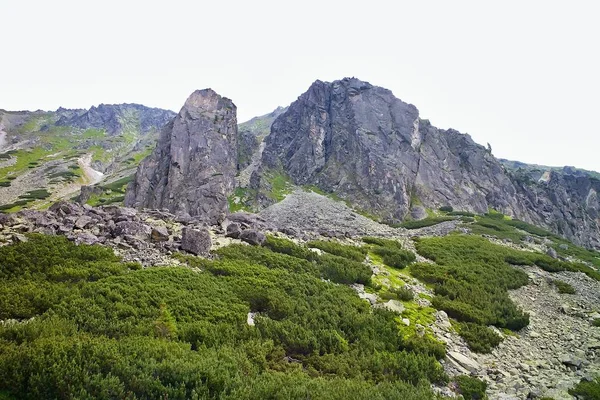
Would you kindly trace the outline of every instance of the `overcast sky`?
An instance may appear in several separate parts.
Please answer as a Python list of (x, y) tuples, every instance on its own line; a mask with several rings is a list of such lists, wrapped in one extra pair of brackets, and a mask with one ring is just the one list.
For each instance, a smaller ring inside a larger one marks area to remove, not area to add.
[(331, 81), (351, 75), (392, 90), (397, 97), (418, 107), (422, 116), (441, 128), (454, 128), (470, 135), (481, 144), (491, 143), (495, 156), (548, 165), (571, 165), (600, 171), (600, 136), (598, 120), (600, 108), (600, 9), (597, 1), (465, 1), (282, 1), (162, 1), (0, 0), (0, 108), (12, 110), (25, 109), (87, 108), (100, 103), (134, 102), (178, 111), (192, 90), (210, 87), (236, 102), (240, 122), (293, 102), (316, 79)]

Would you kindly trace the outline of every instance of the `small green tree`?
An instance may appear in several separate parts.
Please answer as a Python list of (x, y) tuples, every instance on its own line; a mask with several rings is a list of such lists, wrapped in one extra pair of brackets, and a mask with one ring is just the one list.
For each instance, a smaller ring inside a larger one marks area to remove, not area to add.
[(160, 303), (159, 318), (155, 321), (154, 328), (156, 336), (160, 338), (171, 339), (177, 339), (177, 331), (176, 320), (172, 315), (167, 308), (165, 303)]

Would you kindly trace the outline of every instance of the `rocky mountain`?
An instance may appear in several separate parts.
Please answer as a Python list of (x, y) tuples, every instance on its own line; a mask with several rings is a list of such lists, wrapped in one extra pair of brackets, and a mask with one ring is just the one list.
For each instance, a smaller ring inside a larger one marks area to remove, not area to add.
[(317, 81), (273, 122), (270, 135), (266, 137), (260, 168), (255, 171), (251, 187), (258, 192), (256, 200), (259, 205), (267, 205), (274, 202), (273, 196), (266, 195), (272, 190), (273, 177), (283, 175), (296, 185), (311, 186), (340, 197), (360, 209), (389, 222), (423, 218), (440, 207), (449, 206), (462, 211), (485, 213), (491, 208), (513, 217), (541, 225), (586, 246), (599, 246), (597, 186), (594, 179), (563, 173), (545, 181), (532, 184), (521, 179), (508, 171), (489, 149), (475, 143), (470, 136), (454, 130), (442, 130), (420, 118), (417, 108), (396, 98), (390, 91), (352, 77), (330, 83)]
[[(86, 193), (86, 200), (92, 204), (103, 204), (123, 200), (124, 187), (141, 159), (148, 155), (155, 145), (159, 130), (175, 116), (174, 112), (134, 104), (102, 105), (87, 110), (80, 109), (72, 110), (61, 108), (54, 112), (38, 111), (30, 112), (26, 111), (16, 112), (0, 110), (0, 206), (3, 211), (16, 211), (22, 208), (43, 208), (60, 199), (76, 196), (83, 185)], [(85, 185), (99, 184), (94, 188), (93, 193), (86, 191)]]
[(152, 154), (139, 165), (135, 178), (129, 186), (125, 200), (125, 205), (140, 208), (168, 209), (172, 213), (185, 214), (204, 217), (209, 223), (215, 223), (224, 219), (228, 209), (228, 196), (233, 192), (237, 170), (237, 124), (236, 107), (232, 101), (219, 95), (210, 89), (195, 91), (187, 100), (177, 117), (162, 130), (156, 147)]

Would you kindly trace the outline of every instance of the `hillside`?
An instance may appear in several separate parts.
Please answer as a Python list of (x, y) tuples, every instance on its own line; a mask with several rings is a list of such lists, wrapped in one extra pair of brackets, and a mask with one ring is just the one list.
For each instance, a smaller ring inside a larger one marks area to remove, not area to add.
[(3, 196), (30, 191), (0, 212), (0, 399), (72, 398), (183, 399), (490, 399), (494, 400), (559, 399), (594, 400), (600, 398), (600, 264), (598, 218), (600, 182), (588, 172), (568, 168), (557, 170), (499, 160), (464, 133), (436, 128), (419, 116), (417, 108), (396, 98), (391, 92), (351, 77), (330, 83), (317, 81), (290, 106), (238, 125), (236, 104), (211, 89), (193, 91), (178, 114), (134, 105), (102, 106), (88, 110), (58, 110), (54, 112), (2, 112), (1, 141)]
[[(0, 206), (3, 211), (14, 211), (24, 208), (45, 208), (56, 200), (77, 196), (82, 185), (93, 185), (102, 182), (110, 183), (116, 181), (117, 190), (123, 190), (124, 183), (134, 172), (137, 165), (154, 147), (159, 130), (175, 115), (170, 111), (150, 108), (133, 104), (103, 105), (86, 110), (75, 110), (59, 109), (54, 112), (13, 112), (0, 110)], [(98, 192), (97, 196), (90, 202), (96, 204), (114, 201), (117, 196)]]

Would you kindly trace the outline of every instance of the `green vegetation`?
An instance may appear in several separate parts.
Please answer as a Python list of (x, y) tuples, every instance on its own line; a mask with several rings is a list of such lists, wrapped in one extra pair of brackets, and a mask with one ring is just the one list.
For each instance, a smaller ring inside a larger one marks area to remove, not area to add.
[(444, 222), (449, 221), (455, 218), (444, 216), (433, 217), (428, 217), (424, 219), (420, 220), (406, 221), (400, 224), (394, 225), (392, 226), (397, 227), (402, 227), (408, 229), (415, 229), (432, 226)]
[(33, 200), (40, 199), (42, 200), (47, 198), (51, 195), (50, 194), (47, 190), (48, 189), (38, 189), (27, 192), (26, 194), (19, 196), (19, 198)]
[(270, 187), (270, 191), (265, 195), (276, 202), (282, 201), (291, 191), (291, 183), (289, 178), (284, 173), (280, 172), (272, 172), (266, 175), (266, 179)]
[(404, 287), (396, 287), (398, 288), (393, 288), (389, 291), (394, 294), (395, 294), (398, 299), (402, 301), (412, 301), (414, 298), (414, 292), (411, 290)]
[(592, 325), (596, 327), (600, 327), (600, 318), (597, 318), (592, 321)]
[(479, 379), (465, 375), (456, 376), (456, 380), (460, 394), (462, 394), (465, 400), (477, 400), (486, 399), (487, 397), (485, 393), (487, 388), (487, 384)]
[(440, 208), (439, 206), (439, 211), (447, 213), (449, 213), (453, 212), (453, 207), (451, 206), (441, 206)]
[(479, 353), (490, 353), (492, 349), (501, 343), (502, 338), (492, 330), (490, 328), (473, 323), (468, 322), (464, 323), (459, 323), (458, 328), (459, 333), (467, 343), (470, 349)]
[(316, 248), (331, 254), (346, 258), (351, 260), (363, 262), (367, 253), (367, 248), (361, 248), (349, 245), (343, 245), (337, 242), (329, 241), (325, 241), (315, 240), (307, 243), (308, 248)]
[(577, 397), (578, 399), (587, 400), (600, 400), (600, 378), (597, 378), (593, 381), (580, 381), (574, 388), (569, 390), (570, 394)]
[(391, 267), (399, 269), (405, 268), (408, 265), (416, 260), (415, 254), (410, 251), (403, 250), (399, 242), (394, 240), (371, 237), (364, 237), (363, 240), (365, 243), (370, 244), (370, 251), (381, 258), (383, 263)]
[[(506, 290), (518, 288), (528, 283), (528, 279), (525, 273), (509, 266), (506, 260), (508, 256), (524, 256), (524, 252), (520, 252), (493, 244), (480, 237), (463, 235), (451, 235), (446, 237), (422, 239), (415, 242), (418, 253), (432, 260), (435, 264), (420, 263), (411, 265), (410, 270), (415, 277), (434, 286), (435, 296), (432, 303), (434, 307), (446, 311), (449, 316), (463, 322), (470, 322), (484, 327), (491, 325), (518, 331), (529, 323), (529, 316), (521, 311), (509, 298)], [(467, 339), (475, 329), (467, 325), (460, 333)], [(477, 343), (478, 350), (486, 349), (485, 345)], [(480, 340), (489, 340), (491, 336), (486, 335)], [(488, 343), (492, 348), (496, 342), (492, 340)]]
[[(241, 399), (271, 398), (376, 399), (434, 399), (428, 382), (446, 382), (447, 378), (436, 358), (443, 354), (443, 347), (429, 339), (399, 335), (397, 315), (383, 309), (373, 309), (346, 286), (322, 280), (332, 259), (346, 266), (361, 263), (332, 255), (320, 256), (305, 247), (271, 237), (269, 246), (282, 252), (250, 246), (231, 246), (220, 249), (216, 261), (185, 255), (177, 257), (195, 268), (182, 267), (139, 269), (138, 264), (122, 264), (110, 249), (97, 246), (76, 246), (63, 238), (32, 235), (29, 242), (0, 248), (1, 318), (36, 319), (0, 326), (0, 393), (7, 398), (165, 398), (173, 399), (204, 398)], [(254, 312), (254, 327), (246, 323), (249, 311)]]
[(95, 194), (91, 196), (87, 203), (93, 206), (113, 204), (114, 203), (120, 203), (124, 201), (125, 193), (127, 186), (133, 179), (135, 175), (129, 175), (113, 182), (98, 186), (102, 191), (101, 195)]
[(229, 209), (230, 212), (246, 211), (251, 212), (252, 210), (252, 201), (256, 196), (256, 190), (251, 189), (247, 188), (236, 187), (233, 194), (228, 197)]
[(560, 294), (575, 294), (575, 288), (571, 285), (565, 282), (558, 280), (553, 280), (552, 283), (557, 289)]
[(476, 214), (470, 212), (462, 211), (451, 211), (453, 212), (448, 212), (447, 215), (454, 216), (473, 217), (477, 216), (476, 215)]

